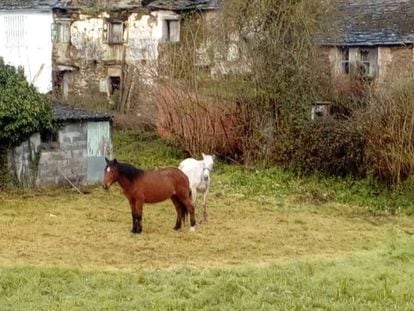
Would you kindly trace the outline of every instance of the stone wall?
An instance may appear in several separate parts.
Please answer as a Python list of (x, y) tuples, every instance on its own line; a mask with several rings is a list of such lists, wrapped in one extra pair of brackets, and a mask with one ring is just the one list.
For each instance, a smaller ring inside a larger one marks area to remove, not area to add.
[[(408, 45), (409, 46), (379, 46), (377, 50), (378, 51), (377, 60), (377, 66), (375, 78), (379, 86), (383, 83), (390, 74), (396, 74), (400, 71), (406, 70), (410, 66), (414, 64), (414, 50), (412, 46)], [(332, 76), (337, 79), (346, 78), (349, 76), (340, 73), (340, 64), (341, 56), (339, 50), (335, 47), (329, 47), (329, 59), (332, 69)], [(350, 62), (355, 61), (355, 52), (359, 48), (355, 47), (352, 47), (349, 54)], [(326, 49), (324, 47), (320, 50)], [(327, 56), (322, 55), (323, 58)]]
[(413, 46), (395, 46), (393, 47), (381, 47), (379, 50), (379, 55), (378, 64), (380, 69), (378, 79), (380, 83), (384, 82), (388, 75), (394, 75), (400, 72), (408, 69), (414, 64), (413, 59)]
[(44, 145), (39, 163), (37, 183), (40, 184), (63, 184), (68, 183), (67, 179), (68, 179), (75, 184), (87, 184), (87, 122), (77, 122), (75, 123), (67, 123), (59, 132), (59, 139), (55, 146), (48, 144)]
[[(70, 42), (54, 42), (52, 56), (54, 75), (54, 94), (70, 100), (74, 96), (82, 96), (84, 103), (87, 96), (87, 101), (97, 101), (108, 100), (112, 92), (111, 77), (124, 78), (125, 65), (139, 69), (141, 77), (150, 85), (156, 73), (159, 43), (163, 41), (165, 34), (166, 20), (173, 19), (178, 19), (178, 15), (171, 11), (148, 12), (144, 9), (133, 12), (126, 10), (121, 10), (114, 12), (102, 12), (96, 15), (81, 14), (77, 11), (55, 14), (56, 21), (63, 18), (70, 20)], [(107, 21), (116, 20), (123, 23), (124, 28), (122, 42), (110, 43), (105, 40), (104, 35), (109, 33)], [(60, 75), (64, 75), (66, 71), (70, 71), (70, 78), (65, 81)]]
[(29, 187), (33, 186), (36, 182), (36, 178), (37, 174), (36, 172), (39, 153), (39, 148), (41, 143), (41, 139), (39, 134), (34, 134), (29, 140), (24, 142), (19, 146), (8, 152), (8, 161), (9, 169), (14, 177), (21, 185), (25, 187)]
[(42, 142), (39, 134), (35, 134), (30, 138), (30, 142), (24, 142), (9, 153), (8, 163), (10, 169), (22, 186), (26, 186), (54, 184), (68, 184), (67, 178), (76, 185), (87, 183), (87, 122), (75, 122), (71, 123), (67, 123), (59, 130), (58, 137), (58, 141)]

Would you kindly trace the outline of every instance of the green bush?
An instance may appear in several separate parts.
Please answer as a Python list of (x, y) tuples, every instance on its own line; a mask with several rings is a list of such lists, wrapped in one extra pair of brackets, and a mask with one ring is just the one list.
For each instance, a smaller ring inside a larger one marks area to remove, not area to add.
[(366, 142), (362, 132), (352, 121), (329, 119), (325, 119), (319, 121), (311, 122), (297, 133), (297, 138), (291, 137), (291, 143), (285, 151), (285, 160), (294, 168), (305, 174), (315, 172), (320, 172), (332, 176), (348, 176), (363, 177), (365, 173), (364, 155)]
[(34, 86), (29, 84), (26, 80), (22, 68), (17, 69), (11, 66), (5, 65), (1, 57), (0, 60), (0, 188), (7, 184), (9, 180), (7, 168), (7, 152), (11, 147), (16, 146), (28, 139), (33, 133), (45, 130), (52, 130), (52, 117), (51, 110), (48, 99), (44, 96), (38, 93)]
[(46, 129), (52, 129), (52, 117), (49, 103), (46, 97), (38, 93), (34, 86), (29, 84), (25, 78), (22, 70), (4, 64), (3, 60), (0, 57), (0, 146), (7, 148), (11, 146), (20, 144), (24, 140), (29, 138), (34, 133)]

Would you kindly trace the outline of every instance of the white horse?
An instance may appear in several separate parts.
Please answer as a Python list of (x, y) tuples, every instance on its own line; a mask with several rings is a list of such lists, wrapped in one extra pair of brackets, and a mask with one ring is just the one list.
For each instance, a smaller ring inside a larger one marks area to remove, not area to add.
[(191, 192), (191, 199), (194, 206), (195, 204), (197, 195), (197, 191), (198, 192), (203, 194), (203, 218), (205, 222), (207, 221), (206, 200), (207, 195), (209, 191), (211, 180), (210, 174), (213, 169), (215, 155), (206, 155), (202, 153), (203, 160), (197, 160), (192, 158), (188, 158), (182, 161), (179, 165), (179, 169), (185, 173), (189, 179), (189, 183)]

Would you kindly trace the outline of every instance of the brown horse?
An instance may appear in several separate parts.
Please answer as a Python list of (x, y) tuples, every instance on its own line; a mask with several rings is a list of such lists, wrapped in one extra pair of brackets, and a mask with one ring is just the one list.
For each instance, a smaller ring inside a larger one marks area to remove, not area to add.
[(104, 173), (104, 181), (103, 185), (104, 189), (108, 189), (114, 182), (118, 182), (130, 203), (132, 215), (132, 232), (138, 234), (142, 232), (142, 224), (141, 226), (143, 207), (144, 203), (157, 203), (166, 200), (170, 198), (175, 206), (177, 214), (177, 218), (174, 230), (180, 229), (187, 213), (190, 217), (191, 230), (194, 231), (196, 225), (193, 206), (190, 197), (189, 182), (187, 176), (177, 168), (167, 168), (151, 171), (145, 171), (124, 163), (119, 162), (115, 159), (111, 161), (105, 159), (107, 164)]

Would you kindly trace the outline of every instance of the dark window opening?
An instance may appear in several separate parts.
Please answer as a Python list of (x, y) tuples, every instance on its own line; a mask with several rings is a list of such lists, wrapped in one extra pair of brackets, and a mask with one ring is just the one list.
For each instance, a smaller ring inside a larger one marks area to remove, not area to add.
[(67, 99), (73, 82), (73, 71), (71, 70), (56, 70), (54, 71), (53, 72), (52, 78), (53, 86), (53, 92), (54, 96), (58, 98), (63, 97), (61, 98)]
[(62, 93), (63, 79), (64, 72), (62, 71), (53, 71), (52, 76), (53, 89), (53, 93), (56, 97), (61, 96), (62, 96), (63, 92)]
[(45, 131), (41, 133), (41, 145), (43, 149), (48, 150), (55, 150), (59, 148), (59, 136), (58, 132), (55, 132)]
[(121, 82), (121, 78), (118, 76), (111, 76), (113, 77), (109, 77), (110, 89), (110, 93), (111, 95), (115, 93), (116, 91), (120, 91)]

